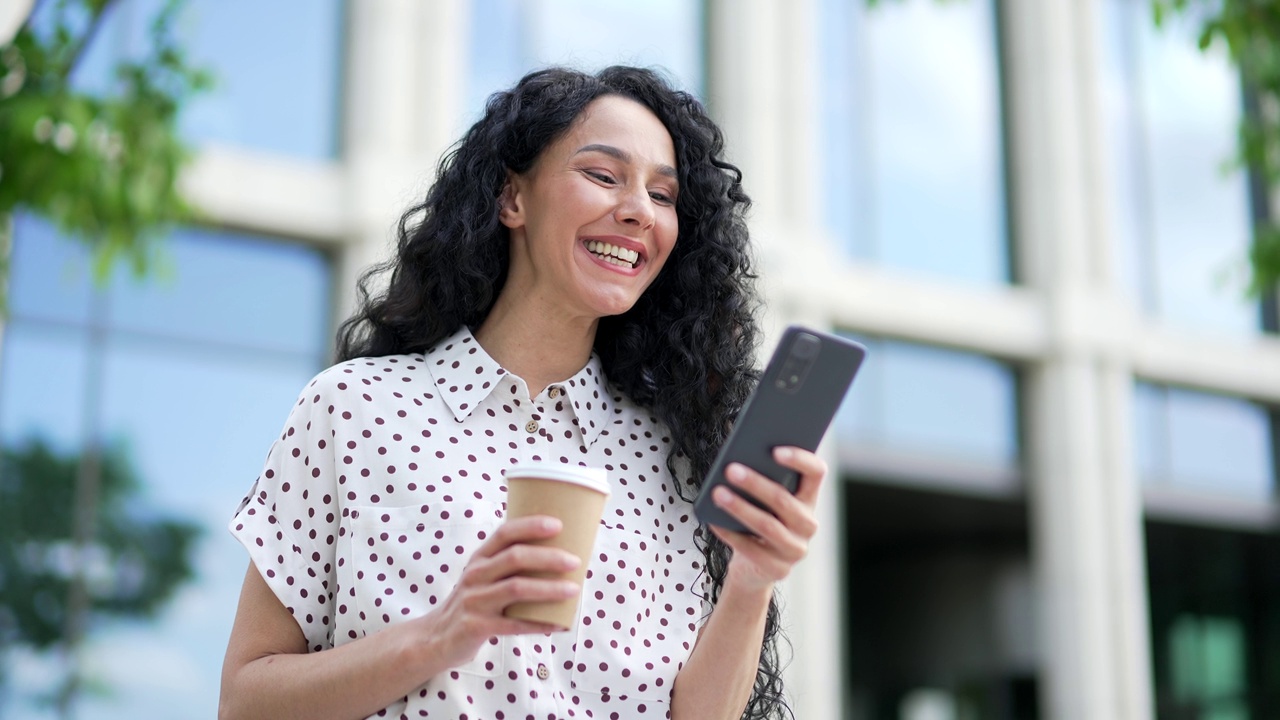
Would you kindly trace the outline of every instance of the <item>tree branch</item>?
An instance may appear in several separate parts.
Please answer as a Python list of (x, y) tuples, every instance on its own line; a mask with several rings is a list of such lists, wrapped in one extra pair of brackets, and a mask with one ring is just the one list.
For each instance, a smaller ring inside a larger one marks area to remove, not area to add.
[(107, 11), (115, 2), (115, 0), (104, 0), (96, 4), (90, 2), (91, 14), (88, 26), (79, 41), (71, 48), (65, 65), (62, 69), (61, 77), (65, 81), (69, 79), (71, 74), (104, 24)]

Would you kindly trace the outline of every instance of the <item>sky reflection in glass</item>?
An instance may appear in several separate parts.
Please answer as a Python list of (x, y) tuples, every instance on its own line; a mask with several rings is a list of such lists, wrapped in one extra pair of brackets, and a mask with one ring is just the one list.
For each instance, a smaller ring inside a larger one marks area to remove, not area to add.
[[(221, 660), (248, 558), (224, 529), (229, 516), (256, 476), (297, 395), (320, 366), (327, 351), (330, 270), (324, 255), (316, 250), (239, 233), (198, 229), (180, 229), (166, 245), (166, 270), (160, 278), (141, 283), (118, 277), (105, 294), (89, 292), (83, 248), (60, 239), (39, 222), (20, 223), (14, 250), (15, 313), (5, 332), (0, 374), (0, 439), (10, 445), (35, 437), (47, 438), (62, 452), (76, 452), (82, 444), (92, 355), (101, 359), (100, 433), (108, 443), (122, 444), (145, 486), (141, 502), (155, 511), (195, 520), (205, 529), (196, 550), (196, 578), (180, 592), (155, 623), (115, 622), (92, 636), (87, 655), (89, 673), (113, 689), (110, 697), (86, 696), (78, 717), (93, 720), (175, 716), (175, 708), (216, 708)], [(57, 680), (57, 664), (26, 652), (13, 660), (14, 679), (21, 679), (7, 709), (23, 718), (53, 717), (35, 699)], [(111, 319), (103, 345), (91, 345), (85, 315), (55, 310), (64, 292), (83, 308), (95, 303)]]
[(23, 272), (12, 272), (9, 278), (9, 296), (10, 310), (15, 316), (36, 317), (46, 320), (80, 324), (87, 321), (91, 299), (91, 266), (81, 243), (64, 240), (49, 221), (20, 211), (15, 215), (13, 229), (14, 240), (10, 262), (13, 268), (23, 268)]
[[(190, 65), (211, 71), (215, 81), (213, 89), (190, 100), (179, 118), (183, 135), (198, 143), (211, 141), (313, 159), (327, 159), (337, 155), (343, 43), (344, 3), (340, 0), (190, 0), (175, 24)], [(114, 82), (111, 69), (117, 57), (138, 57), (147, 45), (149, 22), (163, 2), (159, 0), (123, 0), (113, 5), (107, 21), (90, 47), (77, 74), (79, 85), (101, 89)]]
[(591, 71), (613, 64), (652, 66), (665, 70), (680, 88), (701, 96), (703, 87), (703, 15), (701, 3), (688, 0), (651, 0), (641, 3), (624, 0), (544, 0), (534, 3), (517, 0), (471, 0), (471, 34), (467, 97), (468, 124), (478, 117), (489, 94), (512, 86), (525, 72), (551, 64), (566, 65)]
[(843, 248), (855, 257), (910, 271), (976, 284), (1000, 284), (1011, 279), (1006, 234), (998, 55), (993, 9), (990, 2), (940, 3), (922, 0), (880, 4), (871, 9), (838, 0), (823, 0), (820, 5), (822, 121), (825, 222)]
[(1234, 155), (1241, 104), (1239, 81), (1222, 46), (1216, 44), (1203, 53), (1197, 49), (1195, 29), (1184, 20), (1174, 20), (1164, 31), (1153, 28), (1148, 4), (1123, 0), (1100, 0), (1099, 20), (1101, 87), (1109, 165), (1114, 256), (1127, 289), (1147, 311), (1177, 325), (1198, 330), (1239, 335), (1259, 332), (1260, 315), (1257, 303), (1243, 299), (1246, 254), (1252, 232), (1246, 175), (1227, 166)]
[(1266, 409), (1258, 404), (1237, 398), (1140, 382), (1135, 384), (1134, 401), (1135, 462), (1142, 482), (1150, 486), (1168, 486), (1253, 500), (1267, 500), (1273, 496), (1275, 475), (1271, 421)]
[(835, 433), (840, 441), (872, 446), (893, 453), (922, 454), (941, 459), (955, 459), (1004, 468), (1015, 466), (1019, 456), (1016, 378), (1011, 367), (987, 357), (930, 346), (894, 341), (856, 338), (868, 346), (868, 355), (853, 388), (836, 418)]
[(326, 257), (319, 251), (297, 244), (263, 242), (262, 238), (230, 231), (199, 228), (184, 228), (177, 231), (165, 246), (160, 276), (141, 283), (122, 276), (112, 283), (108, 302), (112, 325), (119, 329), (178, 338), (238, 345), (284, 353), (313, 353), (328, 342), (328, 278)]

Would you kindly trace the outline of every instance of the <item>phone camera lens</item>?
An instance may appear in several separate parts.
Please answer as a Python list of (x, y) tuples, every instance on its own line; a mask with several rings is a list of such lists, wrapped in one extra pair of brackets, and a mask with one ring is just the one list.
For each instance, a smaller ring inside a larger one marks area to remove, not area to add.
[(805, 360), (810, 360), (816, 357), (821, 344), (817, 337), (806, 333), (802, 333), (797, 336), (792, 348), (792, 354), (796, 357)]

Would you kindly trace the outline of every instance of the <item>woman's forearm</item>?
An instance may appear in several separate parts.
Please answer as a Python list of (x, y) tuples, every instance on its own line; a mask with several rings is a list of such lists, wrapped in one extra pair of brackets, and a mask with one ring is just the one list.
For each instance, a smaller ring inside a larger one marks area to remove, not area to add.
[(219, 713), (220, 720), (280, 719), (293, 718), (312, 720), (354, 720), (367, 717), (403, 698), (435, 673), (446, 669), (443, 663), (434, 672), (418, 646), (402, 632), (403, 627), (389, 629), (336, 648), (317, 653), (284, 653), (268, 655), (244, 664), (225, 678)]
[(773, 480), (736, 462), (726, 467), (725, 478), (738, 489), (765, 504), (762, 508), (724, 487), (716, 488), (713, 501), (747, 529), (746, 533), (733, 532), (711, 524), (710, 531), (728, 547), (731, 553), (721, 595), (697, 642), (689, 661), (676, 678), (672, 702), (672, 716), (683, 720), (707, 718), (739, 719), (750, 698), (761, 655), (764, 633), (774, 584), (786, 578), (795, 564), (803, 558), (818, 527), (814, 514), (818, 493), (827, 471), (825, 463), (810, 451), (793, 447), (778, 447), (773, 450), (774, 461), (800, 473), (800, 481), (794, 494)]
[(742, 588), (727, 580), (716, 606), (699, 636), (689, 660), (676, 678), (672, 700), (672, 720), (702, 719), (711, 720), (739, 720), (748, 703), (757, 673), (768, 609), (772, 594), (772, 586)]
[(419, 618), (329, 650), (308, 654), (306, 638), (288, 610), (279, 602), (253, 564), (249, 564), (224, 664), (219, 719), (290, 718), (349, 720), (368, 717), (406, 695), (434, 675), (447, 669), (447, 663), (440, 653), (439, 634), (432, 630), (432, 616)]

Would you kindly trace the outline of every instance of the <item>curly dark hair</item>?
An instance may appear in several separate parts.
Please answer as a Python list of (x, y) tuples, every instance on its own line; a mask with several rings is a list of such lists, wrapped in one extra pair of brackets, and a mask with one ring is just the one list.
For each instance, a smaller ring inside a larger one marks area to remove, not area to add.
[[(616, 66), (591, 74), (564, 68), (549, 68), (527, 74), (513, 89), (490, 96), (483, 116), (440, 162), (435, 182), (424, 200), (401, 216), (395, 258), (366, 272), (359, 284), (360, 309), (338, 329), (337, 359), (421, 352), (465, 325), (475, 329), (483, 322), (503, 288), (508, 268), (509, 231), (499, 222), (498, 198), (510, 172), (526, 173), (547, 146), (563, 135), (594, 99), (619, 95), (644, 105), (658, 117), (673, 139), (680, 192), (677, 197), (678, 239), (661, 273), (627, 313), (600, 319), (594, 346), (610, 382), (669, 426), (674, 447), (666, 462), (682, 498), (692, 501), (759, 375), (753, 364), (758, 332), (754, 316), (758, 307), (745, 213), (751, 202), (742, 189), (740, 169), (722, 159), (724, 136), (695, 97), (675, 89), (653, 70)], [(779, 718), (792, 714), (782, 691), (778, 600), (771, 600), (759, 668), (745, 718)], [(705, 555), (714, 603), (722, 590), (730, 552), (713, 534), (699, 531), (697, 541)], [(371, 282), (390, 272), (385, 290), (371, 294)]]

